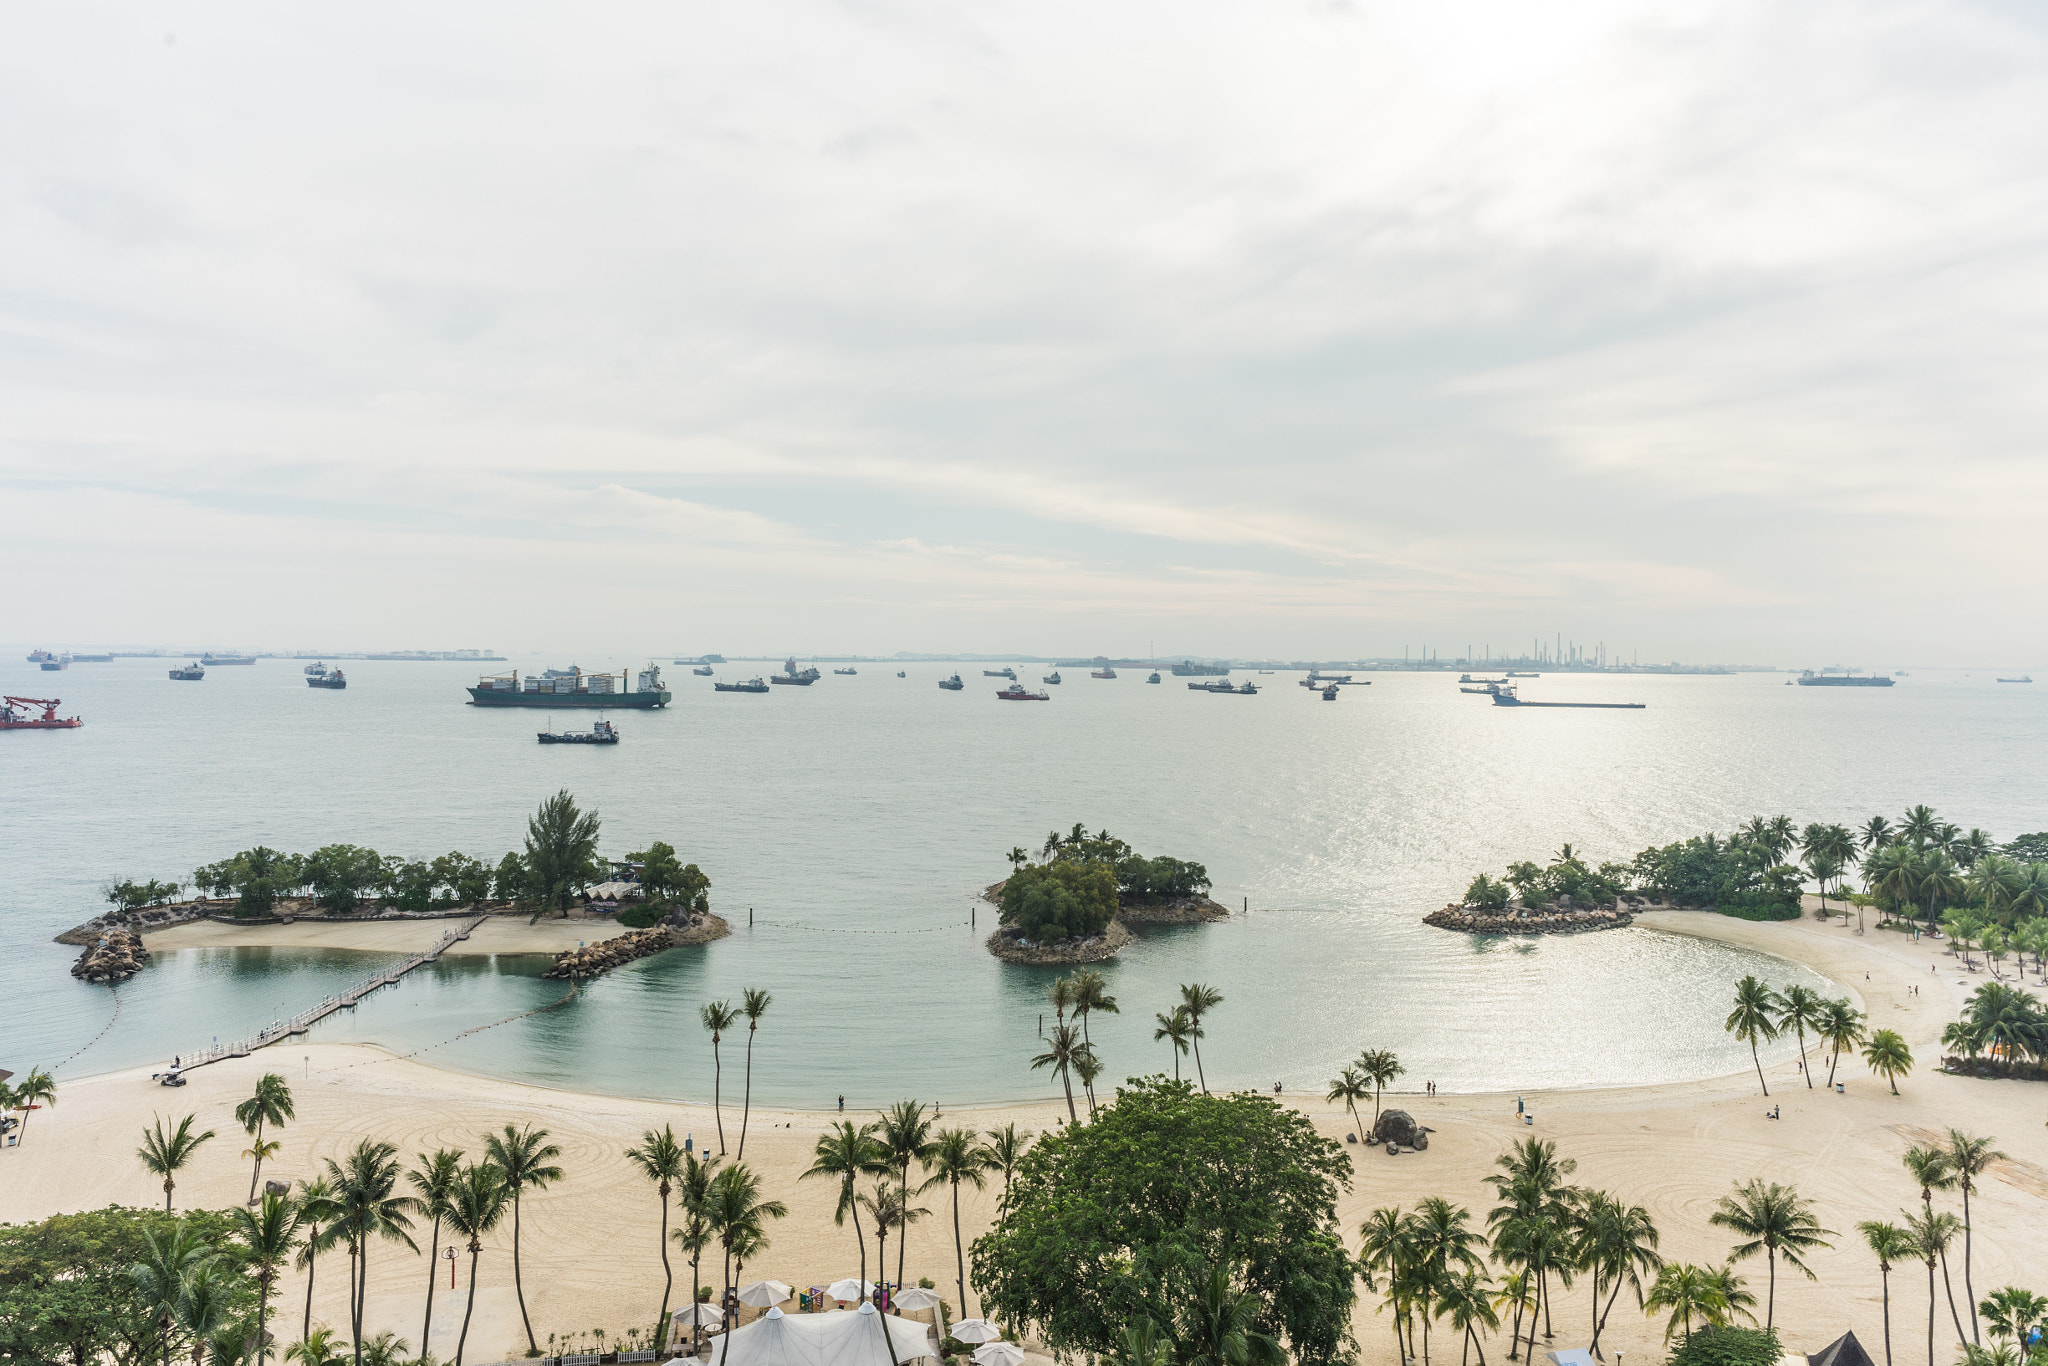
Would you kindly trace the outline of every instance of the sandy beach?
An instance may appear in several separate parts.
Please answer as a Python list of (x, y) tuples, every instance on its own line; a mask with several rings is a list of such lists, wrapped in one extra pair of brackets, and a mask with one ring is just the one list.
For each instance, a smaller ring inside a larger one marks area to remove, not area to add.
[[(291, 924), (237, 925), (211, 920), (195, 921), (144, 934), (145, 945), (152, 953), (186, 948), (255, 947), (295, 949), (339, 949), (402, 954), (431, 948), (448, 930), (463, 923), (452, 919), (349, 921), (300, 920)], [(625, 931), (612, 918), (576, 916), (532, 922), (524, 915), (493, 915), (481, 923), (468, 938), (451, 947), (444, 957), (473, 957), (503, 954), (552, 954), (612, 937)]]
[[(1973, 1200), (1977, 1296), (2015, 1280), (2042, 1292), (2048, 1232), (2048, 1086), (1937, 1075), (1939, 1031), (1986, 973), (1969, 973), (1938, 944), (1834, 922), (1759, 924), (1706, 914), (1658, 912), (1638, 923), (1737, 944), (1810, 965), (1856, 993), (1875, 1026), (1901, 1030), (1918, 1064), (1896, 1098), (1856, 1060), (1843, 1059), (1844, 1095), (1808, 1087), (1793, 1063), (1770, 1069), (1771, 1102), (1760, 1097), (1754, 1072), (1694, 1083), (1522, 1095), (1535, 1123), (1517, 1124), (1515, 1094), (1387, 1096), (1435, 1130), (1428, 1152), (1397, 1156), (1348, 1146), (1358, 1166), (1340, 1213), (1350, 1236), (1370, 1209), (1440, 1194), (1483, 1215), (1490, 1202), (1482, 1180), (1507, 1144), (1530, 1132), (1553, 1140), (1579, 1164), (1575, 1179), (1645, 1205), (1658, 1223), (1666, 1258), (1718, 1263), (1732, 1240), (1706, 1221), (1718, 1197), (1750, 1176), (1795, 1184), (1838, 1237), (1812, 1259), (1814, 1282), (1780, 1268), (1776, 1319), (1790, 1348), (1812, 1351), (1850, 1328), (1882, 1360), (1878, 1270), (1854, 1230), (1858, 1220), (1894, 1217), (1918, 1196), (1898, 1161), (1908, 1142), (1932, 1139), (1949, 1125), (1993, 1137), (2009, 1156)], [(229, 1205), (247, 1196), (250, 1170), (231, 1111), (262, 1071), (282, 1071), (297, 1094), (298, 1113), (270, 1175), (305, 1177), (363, 1136), (391, 1141), (406, 1158), (442, 1145), (477, 1150), (483, 1132), (509, 1122), (541, 1125), (562, 1145), (566, 1180), (525, 1205), (524, 1279), (536, 1334), (652, 1324), (661, 1291), (656, 1198), (620, 1156), (648, 1127), (667, 1123), (713, 1152), (720, 1142), (710, 1108), (565, 1093), (446, 1072), (361, 1045), (292, 1044), (196, 1071), (184, 1090), (159, 1090), (139, 1071), (85, 1079), (62, 1087), (57, 1107), (35, 1114), (22, 1147), (0, 1152), (0, 1218), (19, 1221), (59, 1211), (162, 1199), (132, 1155), (151, 1113), (193, 1114), (219, 1133), (178, 1186), (178, 1204)], [(798, 1181), (817, 1136), (837, 1114), (754, 1109), (744, 1155), (791, 1210), (748, 1273), (808, 1287), (856, 1272), (852, 1231), (833, 1227), (830, 1185)], [(393, 1244), (372, 1251), (371, 1327), (396, 1331), (417, 1346), (428, 1275), (439, 1276), (431, 1350), (450, 1356), (462, 1305), (448, 1294), (448, 1270)], [(525, 1347), (511, 1288), (509, 1231), (485, 1251), (467, 1360), (480, 1363), (516, 1355)], [(911, 1230), (907, 1274), (931, 1276), (951, 1299), (954, 1261), (946, 1199), (937, 1191), (922, 1199), (935, 1216)], [(1910, 1266), (1892, 1277), (1894, 1350), (1907, 1362), (1925, 1349), (1925, 1274)], [(385, 948), (370, 935), (439, 934), (431, 925), (293, 926), (260, 931), (295, 946)], [(1623, 1294), (1605, 1339), (1639, 1362), (1658, 1349), (1662, 1326), (1636, 1313)], [(943, 1112), (942, 1124), (1054, 1126), (1063, 1108), (1049, 1104)], [(1395, 1363), (1390, 1319), (1364, 1294), (1354, 1323), (1364, 1362)], [(1558, 1298), (1554, 1347), (1584, 1346), (1589, 1297), (1583, 1286)], [(322, 1263), (313, 1319), (345, 1328), (343, 1260)], [(525, 952), (567, 926), (514, 923), (470, 952)], [(1340, 1142), (1351, 1121), (1319, 1097), (1285, 1097)], [(306, 1281), (295, 1273), (282, 1290), (281, 1336), (296, 1339)], [(969, 1195), (960, 1216), (970, 1240), (993, 1215), (993, 1194)], [(724, 1122), (729, 1149), (740, 1137), (736, 1071), (728, 1065)], [(170, 931), (162, 946), (201, 944), (210, 924)], [(1936, 1326), (1939, 1358), (1952, 1357), (1945, 1303)], [(1740, 1268), (1761, 1297), (1766, 1267), (1757, 1260)], [(1448, 1332), (1435, 1339), (1445, 1361), (1458, 1350)], [(1951, 1261), (1962, 1296), (1960, 1247)]]

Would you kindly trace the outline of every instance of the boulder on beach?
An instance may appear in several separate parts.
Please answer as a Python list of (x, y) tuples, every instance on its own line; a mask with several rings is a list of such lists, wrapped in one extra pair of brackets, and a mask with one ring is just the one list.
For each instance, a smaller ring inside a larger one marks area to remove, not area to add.
[(1427, 1130), (1408, 1112), (1398, 1109), (1387, 1109), (1380, 1114), (1372, 1136), (1372, 1143), (1390, 1143), (1419, 1150), (1427, 1148)]

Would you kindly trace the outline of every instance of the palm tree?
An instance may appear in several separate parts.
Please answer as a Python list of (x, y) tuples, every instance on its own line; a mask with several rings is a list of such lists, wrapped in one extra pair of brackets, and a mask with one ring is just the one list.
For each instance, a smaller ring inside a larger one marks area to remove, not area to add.
[(1058, 831), (1051, 831), (1040, 851), (1040, 858), (1045, 859), (1050, 859), (1053, 853), (1059, 849), (1064, 841)]
[(172, 1339), (178, 1326), (177, 1309), (180, 1288), (191, 1273), (214, 1260), (215, 1252), (206, 1246), (194, 1222), (180, 1218), (161, 1242), (145, 1227), (143, 1259), (128, 1270), (144, 1306), (150, 1311), (159, 1335), (162, 1361), (168, 1366)]
[(281, 1268), (299, 1245), (300, 1210), (287, 1196), (266, 1192), (256, 1209), (242, 1208), (234, 1211), (237, 1233), (247, 1250), (247, 1262), (258, 1284), (259, 1296), (256, 1332), (258, 1364), (267, 1356), (267, 1325), (269, 1297)]
[(347, 1358), (336, 1346), (332, 1329), (322, 1328), (302, 1334), (302, 1339), (285, 1352), (286, 1360), (302, 1366), (340, 1366)]
[(1347, 1065), (1331, 1083), (1326, 1099), (1333, 1102), (1341, 1100), (1350, 1112), (1361, 1144), (1365, 1142), (1363, 1131), (1357, 1113), (1356, 1102), (1369, 1096), (1372, 1091), (1371, 1084), (1360, 1073), (1356, 1065)]
[(1198, 1079), (1205, 1094), (1207, 1090), (1199, 1044), (1202, 1033), (1201, 1025), (1203, 1016), (1223, 1002), (1224, 998), (1220, 992), (1204, 984), (1181, 984), (1182, 1002), (1187, 1012), (1194, 1042), (1194, 1054), (1198, 1071)]
[(964, 1246), (959, 1215), (960, 1186), (964, 1182), (979, 1190), (985, 1189), (987, 1175), (993, 1163), (988, 1149), (980, 1144), (974, 1131), (969, 1129), (948, 1129), (938, 1133), (921, 1160), (930, 1177), (919, 1189), (919, 1193), (943, 1185), (949, 1187), (952, 1195), (952, 1216), (956, 1242), (956, 1282), (961, 1315), (966, 1316), (968, 1309), (964, 1270)]
[(1883, 898), (1895, 907), (1911, 908), (1921, 885), (1921, 862), (1915, 851), (1907, 845), (1894, 843), (1876, 846), (1863, 859), (1864, 880), (1868, 891)]
[(1258, 1330), (1263, 1305), (1252, 1293), (1233, 1288), (1233, 1266), (1218, 1262), (1203, 1280), (1200, 1296), (1190, 1310), (1185, 1330), (1177, 1339), (1175, 1357), (1180, 1366), (1278, 1366), (1285, 1360), (1276, 1339)]
[(700, 1009), (700, 1019), (703, 1027), (710, 1033), (714, 1056), (714, 1114), (719, 1140), (719, 1155), (725, 1154), (725, 1140), (722, 1127), (722, 1112), (720, 1108), (720, 1090), (722, 1082), (722, 1066), (719, 1050), (722, 1034), (736, 1025), (741, 1016), (728, 1002), (711, 1002)]
[(434, 1259), (439, 1246), (439, 1232), (448, 1209), (448, 1201), (461, 1172), (463, 1155), (459, 1150), (439, 1149), (431, 1157), (423, 1153), (417, 1155), (417, 1165), (405, 1174), (416, 1190), (420, 1215), (432, 1219), (432, 1230), (427, 1252), (429, 1278), (422, 1329), (422, 1354), (428, 1351), (437, 1268)]
[(411, 1215), (420, 1205), (413, 1197), (396, 1193), (400, 1174), (394, 1145), (364, 1139), (348, 1155), (344, 1165), (328, 1159), (326, 1167), (341, 1214), (323, 1236), (330, 1242), (346, 1239), (352, 1254), (351, 1313), (352, 1335), (355, 1342), (356, 1366), (361, 1366), (364, 1310), (368, 1279), (367, 1262), (373, 1239), (400, 1242), (417, 1253), (418, 1248), (410, 1236)]
[(1713, 1273), (1693, 1264), (1671, 1263), (1663, 1267), (1644, 1301), (1645, 1312), (1651, 1314), (1667, 1309), (1671, 1311), (1664, 1333), (1664, 1342), (1682, 1328), (1684, 1342), (1689, 1343), (1692, 1321), (1696, 1317), (1709, 1324), (1725, 1320), (1729, 1307)]
[(301, 1181), (296, 1200), (300, 1221), (307, 1229), (307, 1237), (298, 1255), (297, 1264), (308, 1273), (307, 1290), (301, 1338), (308, 1339), (312, 1333), (310, 1314), (314, 1288), (317, 1256), (330, 1243), (322, 1237), (320, 1225), (332, 1223), (341, 1216), (341, 1207), (329, 1182), (324, 1177)]
[(1758, 1043), (1777, 1038), (1782, 1004), (1777, 995), (1754, 975), (1746, 975), (1738, 984), (1734, 1009), (1727, 1018), (1724, 1028), (1740, 1040), (1749, 1042), (1763, 1094), (1768, 1097), (1768, 1086), (1761, 1069)]
[(1466, 1347), (1461, 1353), (1461, 1366), (1465, 1363), (1472, 1349), (1478, 1350), (1479, 1366), (1485, 1366), (1484, 1352), (1474, 1328), (1483, 1327), (1490, 1331), (1497, 1331), (1501, 1321), (1489, 1298), (1491, 1287), (1483, 1270), (1467, 1270), (1462, 1275), (1448, 1279), (1439, 1287), (1435, 1313), (1440, 1317), (1448, 1317), (1453, 1328), (1461, 1332)]
[(1795, 983), (1787, 987), (1778, 997), (1778, 1016), (1775, 1022), (1780, 1035), (1788, 1027), (1795, 1029), (1799, 1044), (1802, 1072), (1805, 1076), (1809, 1089), (1812, 1089), (1811, 1072), (1806, 1066), (1804, 1032), (1807, 1027), (1818, 1028), (1822, 1021), (1825, 1003), (1819, 995), (1803, 985)]
[(872, 1193), (857, 1196), (855, 1201), (869, 1211), (871, 1221), (876, 1229), (878, 1275), (886, 1276), (886, 1241), (890, 1229), (903, 1224), (906, 1210), (906, 1200), (902, 1191), (892, 1187), (885, 1174), (876, 1181)]
[(1029, 854), (1020, 846), (1014, 846), (1006, 857), (1014, 869), (1020, 868), (1023, 864), (1029, 860)]
[(1386, 1279), (1389, 1306), (1396, 1308), (1393, 1323), (1397, 1338), (1397, 1357), (1405, 1363), (1414, 1355), (1401, 1335), (1406, 1310), (1397, 1305), (1396, 1286), (1415, 1259), (1412, 1224), (1399, 1206), (1375, 1208), (1360, 1227), (1361, 1248), (1358, 1260), (1369, 1289), (1377, 1289), (1378, 1278)]
[(552, 1162), (562, 1152), (558, 1146), (547, 1142), (549, 1131), (535, 1129), (529, 1124), (517, 1130), (507, 1123), (501, 1135), (486, 1135), (485, 1156), (502, 1171), (505, 1188), (511, 1199), (513, 1222), (512, 1252), (515, 1277), (515, 1292), (531, 1351), (538, 1353), (523, 1295), (520, 1246), (522, 1196), (526, 1189), (544, 1190), (548, 1185), (563, 1178), (563, 1169)]
[(736, 1161), (743, 1158), (751, 1102), (751, 1053), (760, 1018), (766, 1013), (772, 1001), (771, 993), (762, 989), (746, 989), (743, 993), (741, 1012), (748, 1021), (742, 1127), (740, 1138), (735, 1157)]
[[(1623, 1284), (1630, 1285), (1641, 1305), (1644, 1293), (1641, 1276), (1656, 1271), (1663, 1263), (1657, 1250), (1660, 1234), (1643, 1206), (1626, 1206), (1604, 1192), (1589, 1192), (1579, 1204), (1578, 1255), (1582, 1266), (1594, 1274), (1593, 1328), (1590, 1349), (1598, 1357), (1600, 1339), (1608, 1316)], [(1602, 1284), (1609, 1288), (1604, 1309), (1599, 1301)]]
[[(1527, 1272), (1523, 1271), (1505, 1277), (1491, 1298), (1493, 1307), (1498, 1313), (1513, 1309), (1516, 1325), (1524, 1313), (1534, 1314), (1536, 1304), (1536, 1296), (1533, 1284)], [(1510, 1360), (1517, 1360), (1519, 1351), (1519, 1329), (1511, 1329)]]
[(193, 1265), (177, 1283), (171, 1306), (171, 1316), (177, 1328), (192, 1344), (191, 1358), (194, 1366), (200, 1366), (210, 1340), (227, 1325), (235, 1293), (240, 1288), (235, 1270), (209, 1256)]
[(1030, 1132), (1019, 1133), (1013, 1122), (1001, 1128), (987, 1131), (988, 1143), (986, 1147), (990, 1169), (1001, 1173), (1003, 1180), (1003, 1191), (999, 1205), (999, 1220), (1007, 1212), (1010, 1183), (1033, 1136)]
[(1980, 1306), (1995, 1341), (2001, 1338), (2024, 1344), (2030, 1329), (2048, 1319), (2048, 1299), (2017, 1287), (2007, 1286), (1991, 1293)]
[(1121, 1331), (1117, 1350), (1105, 1358), (1115, 1366), (1172, 1366), (1174, 1343), (1162, 1335), (1155, 1320), (1148, 1315), (1141, 1315), (1135, 1323), (1127, 1323)]
[(473, 1313), (479, 1263), (483, 1237), (494, 1230), (502, 1220), (511, 1196), (505, 1173), (497, 1163), (488, 1159), (464, 1167), (449, 1196), (446, 1218), (451, 1229), (465, 1239), (471, 1262), (465, 1313), (452, 1366), (460, 1366)]
[(1851, 1050), (1865, 1038), (1863, 1018), (1845, 998), (1822, 1003), (1816, 1028), (1817, 1039), (1830, 1049), (1828, 1087), (1833, 1088), (1837, 1063), (1844, 1048)]
[(258, 1184), (263, 1157), (275, 1154), (276, 1145), (264, 1146), (263, 1131), (266, 1124), (282, 1127), (295, 1116), (292, 1096), (285, 1077), (275, 1072), (264, 1074), (258, 1081), (251, 1096), (236, 1107), (235, 1118), (253, 1138), (255, 1144), (244, 1156), (255, 1156), (255, 1163), (247, 1204), (256, 1205)]
[(176, 1175), (192, 1158), (200, 1145), (214, 1137), (214, 1131), (210, 1130), (194, 1135), (192, 1129), (195, 1117), (189, 1114), (179, 1122), (175, 1130), (166, 1131), (162, 1117), (154, 1117), (154, 1128), (143, 1131), (143, 1145), (136, 1153), (148, 1171), (162, 1179), (166, 1213), (171, 1210)]
[(1106, 979), (1100, 971), (1090, 968), (1083, 968), (1074, 973), (1073, 1008), (1082, 1026), (1084, 1041), (1089, 1041), (1088, 1018), (1091, 1013), (1097, 1011), (1110, 1014), (1120, 1013), (1116, 998), (1108, 994)]
[(1890, 822), (1884, 816), (1873, 816), (1864, 824), (1859, 833), (1861, 846), (1866, 850), (1872, 850), (1884, 847), (1892, 843), (1895, 837)]
[(1405, 1069), (1391, 1050), (1380, 1049), (1363, 1051), (1356, 1064), (1361, 1075), (1373, 1085), (1375, 1113), (1375, 1123), (1373, 1132), (1376, 1136), (1383, 1088), (1405, 1073)]
[[(1902, 1156), (1902, 1162), (1920, 1189), (1924, 1216), (1933, 1219), (1932, 1194), (1936, 1191), (1948, 1192), (1955, 1189), (1959, 1182), (1945, 1149), (1913, 1144)], [(1943, 1283), (1959, 1341), (1965, 1337), (1955, 1303), (1945, 1255), (1947, 1244), (1945, 1240), (1939, 1252)], [(1960, 1232), (1961, 1223), (1957, 1220), (1954, 1231)]]
[(1708, 1222), (1727, 1228), (1748, 1240), (1731, 1249), (1731, 1261), (1743, 1259), (1760, 1250), (1766, 1251), (1770, 1274), (1766, 1305), (1766, 1328), (1770, 1328), (1774, 1312), (1775, 1270), (1779, 1257), (1812, 1279), (1816, 1279), (1799, 1254), (1833, 1246), (1825, 1241), (1833, 1232), (1821, 1227), (1814, 1218), (1809, 1203), (1799, 1197), (1794, 1188), (1754, 1179), (1737, 1187), (1733, 1196), (1723, 1196)]
[(1898, 839), (1923, 849), (1935, 842), (1941, 823), (1937, 814), (1931, 808), (1924, 805), (1917, 805), (1908, 809), (1901, 821), (1897, 833)]
[(372, 1336), (364, 1345), (364, 1356), (365, 1366), (412, 1366), (406, 1341), (389, 1330), (384, 1330)]
[[(1928, 1280), (1928, 1319), (1927, 1324), (1928, 1366), (1934, 1366), (1934, 1332), (1936, 1300), (1934, 1281), (1937, 1263), (1945, 1267), (1945, 1252), (1962, 1226), (1954, 1214), (1944, 1212), (1937, 1214), (1925, 1208), (1920, 1215), (1905, 1214), (1905, 1230), (1916, 1254), (1926, 1265)], [(1957, 1333), (1959, 1341), (1964, 1335), (1957, 1320)], [(1952, 1318), (1955, 1313), (1951, 1296)]]
[(1897, 1225), (1886, 1221), (1866, 1220), (1856, 1225), (1880, 1266), (1886, 1366), (1892, 1366), (1892, 1348), (1889, 1313), (1889, 1273), (1895, 1265), (1914, 1255), (1914, 1243), (1909, 1234)]
[(1921, 863), (1920, 891), (1926, 902), (1928, 922), (1931, 926), (1935, 921), (1935, 906), (1937, 901), (1951, 901), (1964, 893), (1965, 886), (1954, 861), (1947, 853), (1935, 848), (1922, 856)]
[(1049, 986), (1047, 992), (1049, 1002), (1055, 1006), (1056, 1014), (1056, 1023), (1064, 1023), (1067, 1011), (1073, 1006), (1075, 998), (1075, 983), (1070, 976), (1062, 976), (1054, 980)]
[(25, 1134), (27, 1125), (34, 1109), (39, 1106), (55, 1106), (57, 1095), (54, 1078), (38, 1065), (32, 1068), (23, 1080), (12, 1089), (12, 1107), (22, 1110), (21, 1134), (17, 1136), (17, 1144)]
[(640, 1146), (626, 1149), (624, 1155), (656, 1186), (660, 1211), (660, 1232), (659, 1247), (664, 1274), (664, 1290), (653, 1334), (658, 1343), (668, 1321), (668, 1307), (672, 1294), (673, 1277), (668, 1250), (668, 1227), (669, 1197), (675, 1184), (682, 1176), (684, 1152), (682, 1145), (673, 1135), (672, 1126), (665, 1124), (662, 1131), (645, 1130)]
[(839, 1181), (840, 1189), (834, 1216), (834, 1225), (843, 1226), (847, 1215), (851, 1212), (861, 1260), (860, 1277), (865, 1284), (865, 1242), (859, 1224), (859, 1202), (854, 1191), (858, 1177), (879, 1174), (888, 1170), (888, 1154), (876, 1137), (879, 1125), (873, 1122), (856, 1127), (851, 1121), (842, 1121), (817, 1139), (812, 1166), (800, 1174), (799, 1179), (828, 1178)]
[[(924, 1161), (932, 1155), (932, 1121), (925, 1117), (923, 1100), (900, 1100), (882, 1112), (881, 1126), (876, 1132), (896, 1177), (896, 1184), (907, 1192), (910, 1188), (910, 1163)], [(910, 1239), (900, 1237), (896, 1243), (896, 1283), (903, 1284), (903, 1253)]]
[(1090, 1051), (1073, 1027), (1062, 1023), (1056, 1025), (1052, 1035), (1043, 1041), (1047, 1044), (1047, 1051), (1033, 1058), (1031, 1062), (1032, 1071), (1049, 1066), (1061, 1078), (1070, 1115), (1070, 1124), (1078, 1124), (1078, 1114), (1074, 1102), (1071, 1078), (1075, 1063), (1085, 1050)]
[(725, 1287), (727, 1295), (721, 1298), (722, 1305), (732, 1289), (732, 1266), (734, 1257), (748, 1251), (756, 1251), (767, 1247), (766, 1221), (785, 1217), (788, 1209), (782, 1202), (760, 1199), (761, 1179), (742, 1163), (735, 1163), (714, 1173), (710, 1180), (704, 1211), (705, 1221), (722, 1245), (726, 1255)]
[(1080, 1080), (1089, 1105), (1091, 1120), (1097, 1115), (1097, 1100), (1093, 1084), (1104, 1070), (1104, 1066), (1090, 1045), (1084, 1045), (1073, 1062), (1073, 1070)]
[(1194, 1027), (1189, 1019), (1185, 1006), (1175, 1006), (1171, 1013), (1158, 1011), (1155, 1015), (1156, 1027), (1153, 1037), (1155, 1042), (1162, 1040), (1169, 1041), (1172, 1055), (1175, 1081), (1181, 1079), (1178, 1069), (1179, 1059), (1189, 1053), (1189, 1041), (1193, 1037)]
[[(1495, 1160), (1501, 1171), (1485, 1178), (1502, 1202), (1488, 1213), (1488, 1223), (1495, 1231), (1495, 1256), (1504, 1266), (1521, 1267), (1532, 1279), (1532, 1291), (1544, 1309), (1545, 1335), (1550, 1336), (1548, 1279), (1554, 1270), (1568, 1287), (1570, 1273), (1567, 1236), (1575, 1192), (1564, 1180), (1576, 1170), (1575, 1160), (1557, 1158), (1555, 1142), (1530, 1137), (1518, 1142)], [(1530, 1319), (1529, 1350), (1533, 1358), (1536, 1324), (1533, 1310)]]
[(1862, 1051), (1864, 1059), (1874, 1073), (1885, 1077), (1890, 1084), (1892, 1095), (1898, 1095), (1897, 1077), (1911, 1073), (1913, 1058), (1906, 1041), (1896, 1030), (1880, 1029), (1871, 1034)]
[(1970, 1197), (1976, 1181), (1994, 1162), (2006, 1159), (2005, 1154), (1992, 1148), (1991, 1138), (1967, 1136), (1951, 1127), (1947, 1132), (1945, 1152), (1949, 1168), (1954, 1172), (1962, 1194), (1963, 1209), (1962, 1222), (1965, 1249), (1964, 1268), (1966, 1300), (1972, 1311), (1971, 1336), (1973, 1344), (1981, 1343), (1971, 1270), (1972, 1238)]
[(1422, 1319), (1424, 1334), (1424, 1361), (1427, 1366), (1431, 1304), (1439, 1287), (1457, 1272), (1476, 1272), (1483, 1264), (1475, 1248), (1485, 1245), (1483, 1235), (1467, 1227), (1471, 1212), (1440, 1197), (1427, 1197), (1409, 1217), (1411, 1228), (1409, 1245), (1415, 1257), (1421, 1283)]
[[(701, 1159), (693, 1152), (686, 1149), (680, 1174), (675, 1184), (678, 1205), (684, 1217), (683, 1226), (672, 1233), (671, 1238), (691, 1256), (690, 1301), (696, 1303), (700, 1284), (701, 1255), (712, 1234), (705, 1212), (710, 1197), (711, 1181), (721, 1160), (720, 1156), (708, 1154)], [(693, 1328), (702, 1326), (693, 1319)]]

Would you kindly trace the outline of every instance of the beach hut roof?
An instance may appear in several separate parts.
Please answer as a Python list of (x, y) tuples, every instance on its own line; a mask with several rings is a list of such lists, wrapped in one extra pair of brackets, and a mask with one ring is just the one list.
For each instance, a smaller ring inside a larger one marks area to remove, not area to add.
[(859, 1310), (790, 1315), (775, 1311), (749, 1325), (732, 1330), (718, 1341), (709, 1366), (899, 1366), (917, 1357), (932, 1354), (924, 1324), (881, 1314), (865, 1302)]
[(1808, 1357), (1809, 1366), (1874, 1366), (1873, 1361), (1852, 1332), (1845, 1332), (1841, 1337)]

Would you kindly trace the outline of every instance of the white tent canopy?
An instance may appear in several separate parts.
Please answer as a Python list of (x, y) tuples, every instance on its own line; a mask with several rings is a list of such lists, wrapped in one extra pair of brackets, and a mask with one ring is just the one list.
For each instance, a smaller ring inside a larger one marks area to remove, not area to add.
[(710, 1366), (892, 1366), (890, 1343), (894, 1345), (894, 1362), (900, 1364), (932, 1353), (923, 1324), (877, 1313), (870, 1303), (855, 1311), (833, 1311), (821, 1314), (784, 1315), (777, 1309), (756, 1322), (729, 1332), (714, 1347)]

